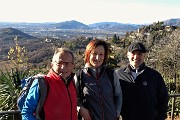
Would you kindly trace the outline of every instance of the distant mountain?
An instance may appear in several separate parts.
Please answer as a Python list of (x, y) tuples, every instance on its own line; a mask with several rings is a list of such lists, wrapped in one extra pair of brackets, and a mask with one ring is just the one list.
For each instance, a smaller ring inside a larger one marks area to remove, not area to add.
[(54, 24), (51, 24), (54, 26), (59, 29), (90, 29), (90, 27), (80, 22), (73, 20), (71, 21), (67, 21)]
[(101, 22), (97, 23), (89, 24), (90, 27), (96, 27), (104, 25), (119, 25), (121, 23), (115, 22)]
[(8, 27), (10, 28), (4, 28), (0, 29), (0, 41), (4, 41), (13, 40), (16, 36), (20, 39), (27, 39), (25, 40), (30, 39), (37, 39), (34, 37), (24, 33), (21, 31), (14, 28)]
[(165, 25), (174, 26), (180, 26), (180, 18), (176, 18), (178, 19), (171, 19), (163, 21)]
[(131, 31), (136, 30), (142, 25), (132, 24), (125, 24), (114, 22), (102, 22), (98, 23), (90, 24), (89, 26), (96, 29), (100, 29), (114, 32), (118, 32)]
[[(97, 37), (98, 36), (102, 37), (103, 36), (111, 36), (114, 34), (123, 35), (127, 32), (129, 32), (137, 30), (141, 27), (143, 26), (147, 26), (148, 25), (140, 24), (127, 24), (115, 22), (101, 22), (87, 25), (82, 23), (75, 20), (70, 20), (72, 21), (68, 21), (56, 23), (51, 22), (39, 23), (30, 23), (20, 22), (22, 23), (14, 22), (0, 22), (0, 28), (8, 28), (10, 29), (8, 35), (5, 34), (7, 30), (1, 30), (0, 37), (0, 39), (7, 39), (7, 40), (13, 37), (13, 39), (15, 35), (18, 35), (19, 38), (29, 39), (34, 38), (31, 36), (42, 37), (47, 36), (52, 37), (63, 38), (63, 39), (76, 37), (78, 33), (78, 35), (89, 36), (93, 36), (93, 35)], [(179, 26), (180, 26), (180, 18), (176, 18), (178, 19), (170, 19), (165, 21), (161, 21), (159, 22), (164, 22), (164, 25)], [(19, 30), (21, 30), (15, 32), (14, 29)], [(11, 34), (15, 33), (12, 36)]]

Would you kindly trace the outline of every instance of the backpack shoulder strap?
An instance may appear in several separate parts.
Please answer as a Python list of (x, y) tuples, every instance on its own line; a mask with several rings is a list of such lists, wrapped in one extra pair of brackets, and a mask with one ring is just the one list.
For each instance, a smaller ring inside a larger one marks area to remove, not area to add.
[[(79, 70), (78, 70), (76, 74), (79, 87), (78, 85), (78, 87), (79, 89), (78, 88), (79, 98), (82, 100), (84, 98), (83, 91), (82, 78), (82, 74), (83, 70), (81, 69)], [(82, 102), (82, 101), (81, 100), (81, 102)]]
[(43, 116), (44, 117), (43, 113), (44, 115), (43, 106), (44, 105), (48, 92), (48, 88), (49, 88), (47, 83), (44, 77), (39, 77), (37, 78), (38, 80), (39, 86), (39, 90), (40, 96), (38, 104), (36, 110), (36, 118), (37, 120), (41, 120)]

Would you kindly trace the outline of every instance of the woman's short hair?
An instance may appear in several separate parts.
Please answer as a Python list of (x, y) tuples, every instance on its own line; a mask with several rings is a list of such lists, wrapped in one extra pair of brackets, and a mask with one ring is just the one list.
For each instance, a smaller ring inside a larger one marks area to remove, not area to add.
[(92, 51), (93, 50), (97, 47), (101, 45), (104, 47), (105, 51), (105, 57), (103, 63), (104, 64), (106, 64), (108, 57), (108, 51), (109, 53), (108, 49), (109, 51), (107, 43), (105, 41), (96, 39), (95, 40), (91, 40), (86, 47), (85, 54), (84, 62), (87, 63), (91, 62), (90, 61), (90, 55)]

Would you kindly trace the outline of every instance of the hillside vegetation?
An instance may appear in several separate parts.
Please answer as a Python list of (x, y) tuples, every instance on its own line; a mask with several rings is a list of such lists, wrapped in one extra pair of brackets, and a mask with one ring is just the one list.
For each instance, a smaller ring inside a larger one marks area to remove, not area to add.
[[(123, 36), (118, 36), (115, 34), (111, 37), (104, 39), (110, 47), (110, 53), (108, 61), (108, 65), (114, 68), (122, 67), (128, 63), (126, 56), (127, 48), (131, 42), (136, 41), (140, 41), (144, 43), (148, 48), (148, 52), (146, 58), (146, 64), (159, 71), (163, 76), (165, 80), (166, 84), (168, 88), (169, 94), (175, 94), (180, 93), (180, 33), (180, 26), (167, 26), (162, 22), (158, 22), (151, 25), (144, 26), (135, 31), (128, 32)], [(90, 40), (99, 38), (81, 36), (81, 37), (69, 41), (58, 39), (48, 37), (36, 40), (24, 40), (26, 41), (19, 40), (19, 42), (12, 43), (12, 48), (19, 45), (19, 49), (24, 48), (25, 50), (23, 54), (24, 59), (26, 57), (28, 58), (26, 64), (23, 63), (26, 62), (21, 60), (19, 61), (14, 61), (18, 64), (14, 64), (15, 63), (11, 62), (18, 58), (19, 58), (16, 53), (13, 59), (8, 58), (8, 54), (10, 49), (8, 46), (4, 45), (5, 49), (1, 50), (3, 57), (1, 54), (1, 61), (3, 62), (0, 67), (2, 71), (3, 66), (5, 65), (10, 77), (7, 79), (11, 79), (16, 86), (17, 87), (13, 89), (18, 89), (18, 80), (28, 75), (32, 74), (43, 73), (47, 73), (50, 67), (49, 65), (51, 61), (52, 55), (53, 57), (54, 48), (59, 47), (66, 47), (71, 49), (74, 53), (76, 57), (76, 61), (75, 63), (76, 67), (75, 70), (79, 69), (79, 68), (83, 67), (83, 63), (84, 53), (86, 46)], [(176, 104), (175, 114), (180, 115), (180, 98), (178, 98)], [(12, 68), (19, 72), (11, 72)], [(170, 109), (171, 102), (169, 102), (169, 113), (171, 108)], [(17, 65), (21, 63), (21, 67)], [(4, 109), (8, 109), (7, 105)], [(15, 93), (17, 97), (17, 90)], [(26, 74), (25, 71), (29, 71)], [(18, 66), (17, 70), (16, 68)]]
[[(109, 44), (111, 51), (111, 59), (113, 62), (113, 67), (123, 66), (127, 63), (126, 54), (126, 50), (128, 45), (133, 41), (140, 41), (144, 43), (147, 47), (149, 51), (146, 60), (147, 64), (157, 69), (165, 75), (173, 75), (176, 70), (176, 74), (179, 73), (179, 68), (180, 50), (179, 51), (180, 45), (180, 31), (178, 26), (165, 26), (162, 21), (151, 25), (146, 26), (142, 27), (135, 31), (128, 32), (123, 36), (117, 36), (115, 35), (106, 39), (106, 40)], [(88, 42), (92, 39), (97, 39), (92, 37), (86, 38), (85, 36), (81, 36), (81, 37), (74, 39), (70, 41), (53, 38), (49, 38), (49, 37), (38, 39), (32, 40), (23, 38), (24, 40), (18, 37), (19, 43), (19, 45), (25, 48), (27, 52), (26, 51), (26, 55), (28, 58), (28, 63), (32, 65), (39, 66), (47, 64), (50, 60), (53, 54), (53, 49), (57, 47), (67, 47), (74, 51), (74, 52), (77, 57), (76, 61), (78, 62), (77, 67), (78, 68), (80, 68), (81, 64), (83, 64), (83, 53), (86, 46)], [(1, 53), (0, 60), (3, 61), (8, 61), (8, 52), (10, 48), (11, 47), (15, 46), (15, 42), (11, 42), (7, 45), (8, 44), (1, 45)], [(10, 40), (13, 41), (13, 39)]]

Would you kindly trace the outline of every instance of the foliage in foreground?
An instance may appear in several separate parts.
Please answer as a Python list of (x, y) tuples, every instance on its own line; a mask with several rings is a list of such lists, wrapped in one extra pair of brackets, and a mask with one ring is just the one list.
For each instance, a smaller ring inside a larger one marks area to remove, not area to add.
[[(168, 88), (169, 94), (176, 94), (180, 93), (180, 86), (178, 88), (178, 83), (180, 84), (180, 78), (176, 76), (180, 75), (180, 62), (178, 62), (180, 59), (180, 29), (178, 29), (172, 32), (167, 31), (163, 31), (160, 29), (155, 25), (156, 26), (149, 26), (142, 29), (142, 33), (147, 33), (143, 35), (139, 31), (138, 33), (134, 32), (128, 33), (129, 35), (115, 41), (107, 41), (111, 47), (110, 49), (111, 49), (110, 57), (108, 61), (108, 65), (115, 68), (127, 64), (126, 53), (127, 46), (133, 41), (140, 41), (144, 43), (148, 46), (149, 51), (146, 58), (147, 64), (153, 68), (158, 70), (163, 76), (166, 82), (166, 84)], [(24, 63), (20, 61), (25, 58), (23, 58), (25, 54), (20, 54), (18, 53), (20, 48), (22, 48), (17, 44), (15, 45), (20, 47), (13, 48), (15, 49), (13, 50), (17, 52), (16, 53), (12, 52), (11, 51), (9, 55), (13, 55), (14, 59), (15, 57), (21, 60), (12, 59), (13, 61), (17, 61), (16, 64), (15, 69), (12, 70), (14, 71), (8, 72), (9, 71), (3, 72), (1, 70), (0, 77), (0, 96), (1, 94), (0, 103), (0, 110), (12, 110), (17, 109), (16, 107), (16, 103), (17, 97), (19, 93), (20, 87), (20, 80), (26, 76), (34, 75), (41, 72), (41, 68), (37, 70), (23, 70), (19, 64), (23, 64)], [(83, 43), (82, 45), (83, 42), (87, 43), (90, 41), (84, 40), (78, 40), (81, 42), (75, 41), (77, 42), (76, 46), (72, 46), (72, 41), (68, 43), (69, 42), (65, 42), (63, 45), (70, 48), (75, 51), (76, 51), (76, 57), (79, 58), (76, 62), (76, 66), (78, 65), (77, 69), (78, 68), (82, 67), (83, 59), (83, 54), (84, 52), (82, 48), (84, 48)], [(180, 98), (179, 96), (176, 100), (175, 106), (175, 115), (180, 115)], [(168, 113), (172, 112), (171, 111), (172, 102), (172, 98), (170, 98), (169, 103), (169, 108)], [(75, 48), (76, 48), (80, 47), (77, 45), (81, 45), (81, 49), (82, 51), (77, 52)], [(151, 31), (146, 32), (146, 29), (150, 29)], [(45, 66), (42, 69), (46, 69)]]

